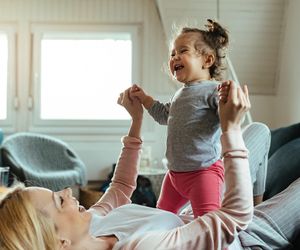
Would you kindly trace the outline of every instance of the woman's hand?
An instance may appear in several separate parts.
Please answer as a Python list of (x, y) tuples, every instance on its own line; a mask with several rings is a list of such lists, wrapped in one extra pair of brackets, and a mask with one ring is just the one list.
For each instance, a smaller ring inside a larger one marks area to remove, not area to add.
[(242, 88), (238, 86), (232, 81), (228, 81), (223, 83), (218, 87), (220, 100), (219, 103), (219, 112), (221, 127), (223, 133), (232, 130), (239, 130), (241, 122), (245, 114), (251, 107), (249, 98), (248, 89), (246, 85)]
[(142, 120), (143, 116), (143, 109), (142, 105), (139, 100), (135, 97), (130, 97), (130, 89), (132, 88), (129, 88), (124, 91), (125, 92), (120, 93), (117, 103), (125, 108), (132, 118), (134, 120)]
[(143, 115), (143, 109), (142, 105), (139, 100), (135, 97), (131, 98), (129, 93), (130, 89), (130, 87), (120, 94), (120, 95), (118, 99), (118, 104), (124, 107), (130, 115), (132, 119), (132, 122), (129, 131), (128, 135), (132, 137), (140, 138), (141, 130)]

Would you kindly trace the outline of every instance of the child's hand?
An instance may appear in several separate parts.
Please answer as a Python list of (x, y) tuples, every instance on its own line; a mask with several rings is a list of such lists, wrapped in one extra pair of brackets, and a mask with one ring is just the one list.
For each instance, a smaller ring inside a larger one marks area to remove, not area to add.
[(132, 92), (136, 92), (141, 90), (143, 89), (136, 84), (133, 84), (131, 87), (130, 91)]
[(131, 98), (135, 97), (143, 104), (144, 101), (146, 97), (146, 95), (142, 88), (135, 84), (134, 83), (130, 89), (130, 96)]
[[(246, 85), (242, 88), (236, 85), (233, 81), (229, 81), (228, 90), (223, 93), (228, 92), (223, 96), (223, 100), (219, 102), (219, 113), (221, 128), (223, 133), (227, 131), (234, 130), (240, 130), (240, 124), (242, 120), (245, 113), (249, 110), (251, 106), (249, 98), (248, 89)], [(226, 102), (223, 101), (226, 99)]]
[(225, 103), (227, 102), (229, 92), (231, 81), (225, 81), (218, 85), (219, 99), (219, 101)]
[(135, 84), (134, 83), (130, 89), (130, 90), (129, 94), (131, 99), (137, 98), (143, 105), (146, 109), (148, 109), (152, 106), (153, 102), (154, 102), (152, 97), (146, 94), (142, 88)]

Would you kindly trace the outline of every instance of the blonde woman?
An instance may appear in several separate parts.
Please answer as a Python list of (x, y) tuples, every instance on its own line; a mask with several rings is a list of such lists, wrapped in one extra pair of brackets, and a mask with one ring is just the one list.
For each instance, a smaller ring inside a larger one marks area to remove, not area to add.
[[(53, 192), (47, 189), (35, 187), (17, 189), (2, 199), (0, 203), (0, 239), (1, 249), (7, 250), (24, 249), (28, 250), (85, 249), (93, 250), (124, 249), (148, 250), (157, 249), (188, 249), (223, 249), (229, 245), (229, 249), (245, 249), (264, 244), (271, 249), (277, 249), (273, 246), (288, 246), (293, 237), (297, 236), (296, 226), (300, 224), (300, 210), (296, 210), (294, 214), (288, 213), (286, 217), (287, 221), (293, 217), (294, 224), (289, 225), (288, 230), (279, 223), (280, 208), (289, 209), (300, 193), (300, 181), (296, 182), (282, 195), (277, 196), (282, 202), (262, 204), (255, 210), (260, 214), (255, 216), (251, 223), (253, 213), (252, 188), (247, 157), (247, 150), (244, 145), (240, 125), (241, 118), (250, 106), (247, 89), (242, 90), (231, 83), (225, 87), (220, 86), (220, 117), (222, 133), (221, 137), (225, 168), (225, 179), (227, 186), (221, 208), (194, 219), (187, 216), (178, 216), (167, 211), (130, 204), (130, 197), (136, 186), (137, 169), (142, 142), (140, 138), (140, 133), (143, 113), (141, 105), (137, 100), (128, 98), (128, 90), (121, 94), (118, 102), (126, 108), (132, 118), (132, 123), (128, 135), (122, 139), (124, 144), (111, 185), (102, 198), (93, 206), (87, 210), (80, 206), (77, 200), (73, 197), (70, 189), (66, 189), (59, 192)], [(285, 202), (290, 202), (288, 207)]]

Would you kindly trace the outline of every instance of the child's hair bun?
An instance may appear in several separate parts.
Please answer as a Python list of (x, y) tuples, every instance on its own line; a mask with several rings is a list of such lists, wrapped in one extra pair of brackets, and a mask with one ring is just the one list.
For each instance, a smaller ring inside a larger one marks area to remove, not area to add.
[(207, 19), (207, 24), (205, 24), (205, 26), (207, 29), (207, 33), (214, 37), (214, 39), (216, 42), (216, 46), (220, 48), (220, 47), (224, 47), (228, 46), (229, 40), (228, 35), (228, 31), (224, 28), (217, 22), (211, 19)]

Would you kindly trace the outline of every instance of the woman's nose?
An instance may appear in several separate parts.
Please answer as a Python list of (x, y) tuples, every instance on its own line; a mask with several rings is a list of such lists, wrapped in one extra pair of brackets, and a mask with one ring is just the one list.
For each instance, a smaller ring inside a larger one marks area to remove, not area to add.
[(67, 194), (72, 197), (73, 196), (72, 191), (72, 190), (69, 186), (67, 189), (66, 187)]
[(69, 186), (68, 188), (66, 188), (61, 191), (64, 196), (68, 197), (72, 197), (72, 190)]

